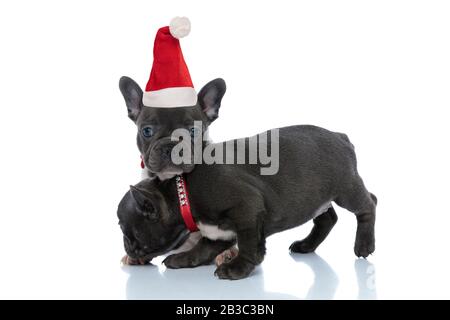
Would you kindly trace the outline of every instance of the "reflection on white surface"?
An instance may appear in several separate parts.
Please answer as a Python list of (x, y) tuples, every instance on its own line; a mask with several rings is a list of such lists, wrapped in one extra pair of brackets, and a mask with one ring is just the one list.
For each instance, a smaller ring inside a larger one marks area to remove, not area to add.
[[(143, 266), (125, 266), (121, 269), (128, 274), (126, 289), (126, 299), (133, 299), (333, 299), (339, 284), (339, 279), (337, 274), (325, 260), (316, 253), (302, 255), (293, 253), (291, 257), (295, 263), (306, 265), (314, 273), (313, 282), (304, 296), (299, 296), (266, 290), (264, 285), (265, 277), (262, 267), (258, 267), (249, 278), (238, 281), (225, 281), (219, 280), (212, 275), (216, 266), (205, 266), (191, 269), (175, 270), (166, 269), (162, 270), (155, 265)], [(374, 278), (374, 266), (365, 259), (355, 259), (355, 275), (357, 279), (359, 294), (353, 298), (366, 299), (376, 299), (376, 292)]]
[(315, 253), (309, 254), (292, 254), (293, 259), (298, 262), (301, 262), (307, 265), (312, 271), (314, 275), (313, 283), (308, 291), (307, 296), (306, 294), (305, 299), (333, 299), (339, 282), (338, 276), (328, 263)]
[(373, 264), (364, 259), (357, 259), (355, 262), (355, 273), (356, 273), (359, 292), (358, 293), (358, 299), (377, 299), (376, 286), (375, 279), (375, 268)]
[(215, 266), (207, 266), (190, 269), (180, 270), (167, 270), (161, 273), (156, 267), (146, 266), (141, 267), (124, 267), (124, 271), (129, 273), (126, 289), (126, 297), (129, 299), (296, 299), (297, 297), (287, 294), (272, 292), (266, 292), (264, 289), (264, 279), (260, 267), (255, 271), (252, 277), (238, 281), (221, 281), (213, 276)]

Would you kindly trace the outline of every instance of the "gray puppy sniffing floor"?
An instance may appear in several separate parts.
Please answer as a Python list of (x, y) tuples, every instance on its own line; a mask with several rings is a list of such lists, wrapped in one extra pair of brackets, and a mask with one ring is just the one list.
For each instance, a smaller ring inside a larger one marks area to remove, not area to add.
[[(189, 251), (168, 256), (163, 263), (170, 268), (189, 268), (211, 263), (217, 255), (237, 243), (240, 249), (237, 257), (217, 267), (215, 274), (222, 279), (241, 279), (247, 277), (257, 265), (261, 263), (265, 254), (265, 239), (272, 234), (293, 228), (313, 219), (314, 226), (310, 234), (304, 239), (291, 244), (290, 251), (304, 253), (313, 252), (330, 232), (337, 220), (337, 216), (332, 206), (332, 202), (354, 213), (357, 219), (357, 227), (354, 251), (358, 257), (366, 257), (375, 250), (374, 226), (377, 197), (367, 191), (358, 173), (354, 148), (345, 134), (337, 133), (313, 126), (292, 126), (279, 129), (279, 172), (273, 175), (260, 175), (261, 164), (196, 165), (194, 170), (185, 176), (193, 218), (203, 236), (193, 249)], [(118, 211), (119, 223), (124, 234), (125, 250), (131, 259), (148, 262), (153, 258), (163, 254), (183, 243), (189, 232), (180, 213), (176, 179), (163, 181), (146, 179), (130, 189), (119, 204)], [(249, 138), (245, 138), (245, 147), (250, 146)]]

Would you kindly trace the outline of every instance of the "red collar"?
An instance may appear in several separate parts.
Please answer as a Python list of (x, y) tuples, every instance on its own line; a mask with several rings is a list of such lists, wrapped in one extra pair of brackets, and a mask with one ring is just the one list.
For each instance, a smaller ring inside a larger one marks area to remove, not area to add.
[[(193, 218), (191, 209), (189, 201), (189, 196), (187, 186), (184, 178), (179, 174), (176, 178), (176, 182), (177, 192), (180, 210), (180, 212), (187, 227), (189, 231), (194, 232), (199, 230)], [(141, 168), (144, 169), (145, 167), (144, 160), (141, 154)]]
[(176, 181), (177, 193), (179, 202), (180, 212), (187, 227), (189, 231), (193, 232), (198, 231), (197, 226), (193, 218), (189, 201), (189, 195), (187, 185), (182, 175), (176, 176)]

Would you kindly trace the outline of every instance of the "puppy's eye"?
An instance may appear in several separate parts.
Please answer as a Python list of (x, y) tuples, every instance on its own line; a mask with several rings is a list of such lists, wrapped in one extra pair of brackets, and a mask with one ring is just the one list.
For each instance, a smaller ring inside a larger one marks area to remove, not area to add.
[(190, 134), (192, 138), (193, 138), (199, 135), (200, 133), (200, 129), (196, 127), (191, 127), (190, 130)]
[(147, 138), (149, 138), (153, 135), (153, 131), (152, 127), (148, 126), (147, 126), (142, 129), (142, 135)]

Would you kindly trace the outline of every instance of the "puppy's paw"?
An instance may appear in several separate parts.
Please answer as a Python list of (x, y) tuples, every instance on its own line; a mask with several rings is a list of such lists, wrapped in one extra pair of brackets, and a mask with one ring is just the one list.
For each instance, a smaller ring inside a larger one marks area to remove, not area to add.
[(255, 265), (243, 259), (238, 256), (234, 259), (227, 263), (221, 264), (216, 270), (214, 274), (221, 279), (237, 280), (242, 279), (248, 277), (255, 267)]
[(232, 260), (237, 256), (239, 251), (238, 250), (235, 246), (234, 246), (229, 249), (226, 250), (220, 254), (216, 257), (215, 262), (216, 266), (219, 266), (223, 264), (224, 263), (228, 263)]
[(166, 266), (168, 268), (174, 269), (185, 268), (190, 268), (195, 267), (201, 265), (200, 261), (187, 252), (181, 252), (183, 253), (174, 254), (169, 256), (165, 258), (163, 262)]
[(296, 241), (291, 244), (289, 248), (290, 251), (296, 253), (302, 253), (302, 254), (314, 252), (317, 246), (315, 246), (310, 242), (306, 240), (302, 240), (300, 241)]
[(354, 251), (356, 256), (365, 258), (371, 254), (375, 251), (375, 241), (373, 238), (369, 237), (366, 239), (358, 239), (355, 243)]
[(127, 255), (126, 255), (121, 259), (121, 263), (124, 265), (141, 265), (150, 264), (150, 260), (136, 259), (134, 259), (130, 257)]

